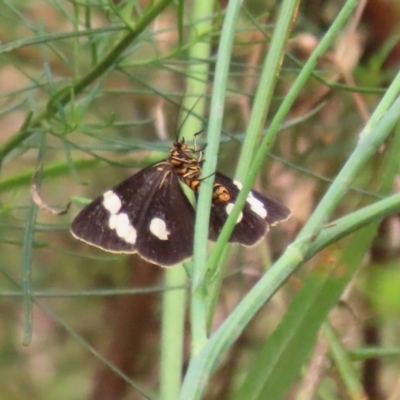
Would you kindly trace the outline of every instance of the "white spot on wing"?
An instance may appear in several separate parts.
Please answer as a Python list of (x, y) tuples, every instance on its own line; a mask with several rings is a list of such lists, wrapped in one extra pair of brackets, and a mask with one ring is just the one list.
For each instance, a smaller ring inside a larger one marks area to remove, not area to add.
[(242, 183), (236, 180), (233, 180), (234, 185), (240, 190), (242, 189), (243, 185)]
[(251, 210), (260, 217), (264, 219), (267, 217), (267, 211), (264, 206), (264, 205), (261, 201), (254, 197), (253, 193), (251, 192), (250, 192), (247, 198), (247, 203), (249, 203)]
[(111, 190), (103, 194), (103, 205), (106, 210), (112, 215), (114, 215), (118, 213), (122, 206), (122, 203), (119, 197)]
[(131, 227), (130, 225), (129, 230), (125, 235), (124, 237), (125, 241), (131, 244), (135, 244), (137, 236), (137, 234), (136, 230), (132, 225)]
[(118, 220), (118, 216), (116, 215), (111, 215), (110, 219), (109, 217), (109, 223), (108, 221), (109, 228), (113, 230), (116, 229), (117, 224)]
[(170, 232), (167, 230), (165, 221), (163, 219), (156, 217), (151, 220), (149, 228), (151, 233), (161, 240), (168, 240), (168, 235), (169, 237)]
[(122, 238), (124, 237), (126, 233), (129, 229), (129, 221), (127, 217), (127, 215), (122, 213), (123, 214), (118, 214), (116, 217), (116, 224), (115, 229), (118, 236)]
[(119, 213), (111, 216), (109, 220), (109, 228), (115, 230), (117, 235), (122, 239), (131, 244), (135, 244), (137, 236), (136, 229), (132, 226), (130, 222), (127, 214), (123, 213)]
[[(231, 213), (234, 206), (234, 204), (232, 203), (228, 203), (226, 206), (226, 211), (229, 216), (230, 214)], [(241, 211), (237, 219), (236, 223), (238, 223), (242, 220), (243, 216), (243, 214)]]
[[(264, 205), (261, 201), (254, 197), (253, 193), (251, 192), (250, 192), (247, 198), (247, 202), (250, 206), (251, 210), (257, 215), (263, 219), (267, 218), (267, 211), (264, 206)], [(238, 189), (241, 190), (243, 186), (241, 182), (234, 180), (233, 182)], [(228, 209), (230, 202), (227, 206), (227, 213), (229, 214), (232, 209), (232, 207), (231, 206), (229, 212), (228, 210)]]

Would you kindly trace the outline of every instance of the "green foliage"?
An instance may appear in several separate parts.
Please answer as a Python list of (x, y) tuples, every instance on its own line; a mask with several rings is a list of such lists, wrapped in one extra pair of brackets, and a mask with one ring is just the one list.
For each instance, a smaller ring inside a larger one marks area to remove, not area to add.
[[(342, 335), (328, 315), (354, 280), (359, 288), (358, 294), (382, 323), (392, 324), (393, 310), (399, 310), (398, 273), (387, 265), (396, 265), (397, 257), (369, 264), (367, 271), (359, 273), (370, 249), (378, 247), (375, 236), (381, 237), (381, 221), (400, 209), (400, 196), (390, 194), (399, 169), (400, 77), (379, 75), (391, 42), (370, 63), (356, 69), (354, 74), (365, 86), (347, 85), (338, 81), (335, 65), (323, 65), (333, 59), (335, 42), (353, 14), (357, 1), (347, 0), (306, 58), (300, 60), (290, 46), (311, 26), (296, 0), (284, 0), (279, 7), (230, 1), (224, 11), (217, 2), (176, 2), (159, 0), (142, 7), (137, 2), (64, 2), (50, 0), (37, 2), (0, 1), (2, 34), (0, 80), (4, 84), (0, 99), (1, 136), (0, 141), (1, 180), (0, 185), (0, 306), (2, 318), (0, 341), (1, 394), (7, 399), (90, 398), (100, 386), (96, 373), (114, 371), (124, 388), (119, 397), (130, 392), (143, 398), (182, 399), (283, 399), (291, 391), (303, 399), (310, 398), (301, 383), (307, 382), (306, 367), (317, 341), (325, 340), (335, 372), (321, 369), (313, 398), (364, 396), (361, 375), (352, 361), (355, 353), (370, 356), (359, 341), (351, 353), (344, 345)], [(157, 266), (146, 266), (131, 257), (101, 252), (73, 240), (68, 231), (71, 219), (81, 205), (130, 174), (121, 167), (140, 168), (164, 157), (179, 134), (188, 140), (205, 128), (199, 144), (207, 143), (196, 221), (194, 260), (167, 272), (161, 285)], [(267, 179), (272, 196), (276, 190), (294, 207), (292, 221), (270, 231), (268, 240), (249, 250), (228, 247), (227, 241), (249, 191), (255, 185), (266, 186)], [(243, 181), (243, 190), (218, 241), (211, 249), (207, 240), (213, 176), (217, 166)], [(74, 202), (70, 215), (56, 216), (40, 211), (30, 196), (31, 178), (35, 172), (42, 199), (60, 209), (73, 197)], [(363, 123), (348, 93), (367, 96), (372, 113)], [(330, 97), (323, 95), (316, 104), (307, 102), (319, 89), (333, 90)], [(151, 277), (149, 287), (135, 286), (144, 269)], [(124, 336), (131, 324), (138, 333), (131, 342)], [(375, 348), (373, 357), (386, 357), (384, 346)], [(118, 312), (126, 307), (126, 325), (120, 322)], [(398, 341), (393, 341), (390, 356), (398, 356)], [(292, 279), (302, 282), (294, 291), (290, 286)], [(382, 81), (391, 82), (386, 89), (379, 86)], [(154, 323), (155, 316), (162, 321), (161, 327)], [(115, 345), (120, 353), (107, 352)]]

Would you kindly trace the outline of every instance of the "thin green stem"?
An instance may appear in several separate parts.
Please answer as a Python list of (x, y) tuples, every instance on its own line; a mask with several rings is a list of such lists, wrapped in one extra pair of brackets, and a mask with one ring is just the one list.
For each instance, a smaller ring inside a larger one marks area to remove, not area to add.
[[(329, 191), (321, 203), (318, 216), (311, 220), (312, 224), (306, 226), (296, 242), (288, 248), (284, 254), (244, 298), (210, 339), (204, 348), (190, 364), (180, 395), (180, 399), (200, 399), (208, 377), (215, 368), (217, 362), (229, 348), (262, 305), (267, 301), (302, 262), (314, 238), (314, 233), (318, 233), (323, 224), (330, 215), (344, 194), (344, 190), (340, 190), (339, 196)], [(267, 150), (288, 111), (316, 64), (318, 58), (326, 51), (337, 36), (348, 19), (357, 4), (357, 0), (349, 0), (343, 7), (340, 13), (299, 75), (277, 113), (252, 165), (242, 190), (229, 219), (236, 220), (254, 181), (257, 171), (264, 159)], [(373, 126), (373, 134), (369, 135), (372, 139), (368, 146), (364, 144), (358, 146), (333, 184), (336, 188), (345, 183), (347, 189), (359, 170), (367, 161), (371, 155), (388, 136), (399, 118), (400, 102), (399, 98), (389, 110), (390, 103), (385, 102), (386, 112), (379, 122)], [(220, 247), (219, 253), (213, 252), (208, 265), (212, 267), (216, 264), (222, 252)], [(227, 241), (230, 234), (226, 223), (219, 240)], [(389, 90), (398, 93), (397, 78)]]
[[(162, 321), (161, 351), (160, 372), (160, 388), (159, 399), (164, 400), (176, 400), (180, 389), (182, 377), (183, 353), (184, 324), (185, 318), (185, 296), (186, 292), (183, 288), (182, 290), (166, 291), (163, 294)], [(166, 287), (171, 286), (178, 286), (185, 282), (186, 276), (184, 269), (181, 267), (166, 270), (164, 283)]]
[[(202, 62), (196, 62), (190, 63), (187, 69), (186, 90), (186, 94), (183, 104), (185, 109), (194, 110), (188, 117), (182, 133), (183, 137), (190, 135), (192, 136), (196, 132), (200, 132), (202, 128), (201, 120), (195, 116), (204, 116), (207, 102), (206, 94), (210, 65), (208, 61), (211, 53), (211, 42), (208, 34), (211, 30), (213, 22), (212, 16), (214, 4), (214, 0), (207, 0), (193, 3), (191, 31), (190, 34), (190, 42), (195, 43), (189, 50), (189, 60), (206, 60)], [(207, 339), (206, 320), (206, 299), (204, 295), (200, 295), (192, 292), (191, 303), (191, 351), (192, 355), (197, 354), (201, 349)], [(195, 260), (207, 244), (207, 238), (201, 243), (194, 241), (194, 248)], [(197, 267), (194, 261), (192, 275), (192, 279), (197, 279)], [(197, 38), (207, 35), (209, 39), (200, 42)], [(196, 222), (196, 231), (200, 228)]]
[[(160, 398), (175, 400), (178, 396), (181, 382), (183, 341), (185, 309), (185, 296), (180, 296), (169, 309), (164, 309), (163, 318), (163, 335), (164, 339), (162, 345), (162, 362), (161, 387)], [(206, 97), (202, 95), (207, 92), (207, 77), (209, 73), (209, 62), (200, 63), (196, 62), (190, 63), (186, 71), (186, 92), (182, 102), (182, 108), (180, 128), (180, 132), (174, 132), (175, 136), (179, 135), (187, 140), (192, 138), (194, 133), (201, 131), (202, 126), (201, 121), (197, 116), (203, 116), (206, 108)], [(210, 41), (206, 40), (211, 30), (212, 22), (213, 0), (194, 2), (192, 12), (190, 38), (191, 45), (188, 49), (189, 60), (208, 60), (211, 46)], [(192, 340), (191, 348), (193, 352), (197, 347), (201, 348), (206, 338), (205, 319), (202, 302), (192, 298), (191, 305), (191, 320)], [(175, 285), (185, 285), (186, 277), (183, 268), (179, 268), (179, 274), (173, 270), (166, 270), (166, 281)], [(178, 328), (181, 332), (174, 335), (168, 335), (168, 331), (173, 331), (173, 327), (167, 328), (176, 317), (173, 313), (177, 314), (183, 318), (177, 321)], [(169, 302), (170, 294), (164, 293), (164, 303)], [(176, 349), (176, 355), (172, 353), (171, 348)], [(184, 3), (180, 3), (180, 7), (184, 8)], [(183, 15), (183, 9), (179, 12)], [(185, 111), (190, 110), (190, 114)], [(171, 357), (176, 357), (172, 361)]]
[[(193, 387), (204, 387), (205, 378), (215, 368), (215, 364), (237, 338), (240, 333), (260, 308), (278, 289), (285, 281), (305, 260), (305, 255), (309, 249), (314, 239), (313, 235), (305, 236), (303, 232), (298, 238), (286, 251), (282, 256), (268, 271), (239, 304), (210, 339), (203, 350), (189, 367), (181, 393), (181, 398), (191, 392)], [(366, 162), (371, 155), (388, 136), (400, 117), (400, 99), (399, 97), (390, 109), (374, 127), (370, 136), (374, 139), (368, 148), (363, 144), (356, 148), (340, 174), (335, 180), (333, 186), (338, 181), (343, 181), (350, 185), (353, 177)], [(328, 213), (331, 207), (327, 194), (322, 201)], [(322, 208), (319, 219), (325, 221)], [(363, 159), (364, 163), (355, 162), (359, 157)], [(364, 149), (365, 155), (358, 150), (360, 146)], [(308, 223), (303, 231), (308, 231)], [(320, 223), (312, 222), (318, 227)], [(340, 199), (335, 197), (336, 204)], [(190, 398), (196, 399), (200, 398), (199, 396)], [(307, 257), (313, 255), (308, 252)], [(335, 196), (331, 192), (330, 196)]]
[(322, 331), (329, 343), (330, 347), (330, 352), (336, 367), (338, 370), (344, 384), (348, 389), (349, 398), (355, 400), (366, 399), (366, 396), (359, 378), (359, 374), (354, 367), (347, 352), (339, 339), (338, 335), (330, 324), (327, 322), (322, 326)]
[(103, 58), (87, 75), (73, 85), (62, 88), (49, 100), (46, 110), (45, 110), (31, 120), (29, 124), (25, 124), (21, 127), (20, 131), (7, 141), (0, 147), (0, 165), (2, 164), (5, 157), (15, 148), (21, 143), (35, 133), (35, 130), (39, 128), (44, 121), (48, 121), (56, 115), (61, 107), (63, 107), (80, 94), (99, 77), (104, 74), (118, 62), (121, 55), (128, 47), (146, 28), (159, 14), (163, 10), (173, 1), (171, 0), (161, 0), (157, 3), (147, 9), (138, 22), (115, 46), (108, 55)]
[(286, 43), (296, 16), (299, 0), (283, 2), (278, 19), (265, 61), (259, 81), (258, 87), (245, 137), (243, 144), (237, 169), (236, 177), (239, 181), (243, 181), (252, 162), (256, 146), (260, 144), (262, 131), (264, 127), (277, 79), (276, 78), (279, 74), (286, 49)]
[(202, 182), (201, 188), (199, 196), (196, 215), (194, 265), (193, 284), (194, 296), (198, 296), (204, 299), (206, 295), (205, 278), (207, 271), (206, 264), (207, 246), (207, 242), (209, 231), (209, 219), (211, 204), (212, 191), (214, 180), (214, 174), (216, 169), (224, 108), (224, 102), (227, 85), (232, 48), (234, 40), (237, 21), (239, 15), (241, 4), (241, 0), (233, 0), (229, 2), (222, 30), (215, 70), (215, 75), (210, 110), (210, 114), (207, 141), (207, 147), (205, 153), (205, 161), (203, 166), (202, 177), (209, 177)]
[[(240, 181), (244, 181), (250, 165), (254, 157), (254, 152), (256, 148), (260, 143), (262, 133), (272, 97), (284, 54), (286, 50), (286, 41), (293, 25), (299, 1), (295, 0), (284, 2), (282, 5), (266, 59), (263, 67), (248, 127), (246, 131), (245, 137), (236, 174), (236, 178)], [(210, 283), (214, 291), (219, 291), (220, 285), (225, 269), (225, 265), (220, 262), (227, 258), (228, 249), (220, 255), (219, 249), (213, 250), (218, 252), (218, 262), (210, 270)], [(217, 297), (213, 295), (214, 299), (210, 304), (208, 320), (211, 321), (214, 305)], [(226, 249), (226, 243), (216, 244)]]
[[(243, 207), (249, 193), (254, 184), (257, 174), (261, 167), (265, 159), (266, 155), (291, 107), (307, 81), (316, 65), (318, 60), (329, 48), (350, 16), (357, 4), (357, 0), (348, 0), (344, 7), (304, 66), (282, 103), (274, 117), (266, 134), (259, 148), (256, 153), (246, 178), (243, 182), (243, 187), (238, 197), (226, 223), (220, 234), (216, 245), (208, 260), (207, 269), (213, 271), (223, 251), (222, 243), (227, 243), (240, 212)], [(281, 8), (284, 9), (284, 3)], [(287, 2), (292, 3), (292, 1)]]

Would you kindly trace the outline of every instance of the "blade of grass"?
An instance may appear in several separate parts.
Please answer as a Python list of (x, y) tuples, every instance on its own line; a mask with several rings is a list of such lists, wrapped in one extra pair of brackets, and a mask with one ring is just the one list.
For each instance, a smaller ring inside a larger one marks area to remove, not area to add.
[(279, 326), (268, 339), (262, 349), (260, 349), (251, 365), (243, 385), (235, 396), (235, 400), (243, 398), (250, 400), (257, 400), (262, 397), (262, 393), (267, 393), (275, 400), (281, 400), (290, 388), (293, 381), (297, 378), (304, 359), (308, 356), (310, 347), (314, 344), (316, 333), (320, 329), (321, 319), (325, 318), (326, 312), (325, 307), (326, 302), (321, 303), (325, 306), (318, 308), (322, 296), (326, 295), (326, 282), (335, 278), (336, 268), (331, 267), (326, 274), (312, 274), (292, 303), (282, 319)]

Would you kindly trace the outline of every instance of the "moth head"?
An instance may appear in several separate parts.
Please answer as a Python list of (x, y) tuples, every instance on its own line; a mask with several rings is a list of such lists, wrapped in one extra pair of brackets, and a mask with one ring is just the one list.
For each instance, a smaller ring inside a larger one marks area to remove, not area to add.
[(231, 196), (227, 188), (223, 186), (220, 184), (214, 184), (213, 193), (212, 199), (214, 204), (223, 204), (228, 202), (231, 198)]

